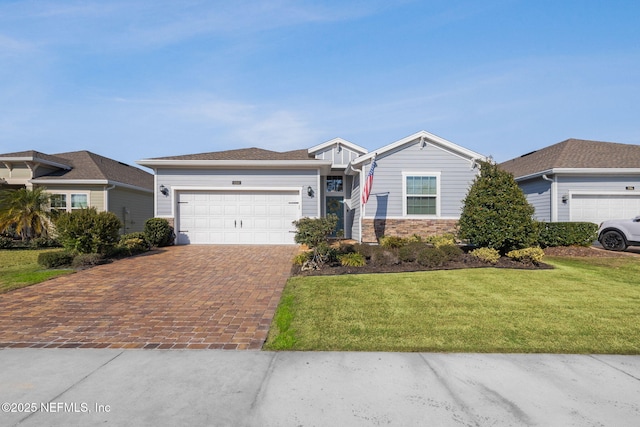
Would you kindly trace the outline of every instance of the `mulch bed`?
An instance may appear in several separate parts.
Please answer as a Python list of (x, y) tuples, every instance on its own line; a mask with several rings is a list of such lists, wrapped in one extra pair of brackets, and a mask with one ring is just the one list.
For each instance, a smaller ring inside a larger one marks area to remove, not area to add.
[[(496, 264), (489, 264), (482, 261), (466, 253), (457, 260), (439, 267), (429, 268), (422, 266), (416, 262), (385, 265), (374, 265), (369, 261), (365, 267), (344, 267), (337, 263), (326, 265), (321, 270), (312, 270), (302, 271), (299, 265), (292, 266), (292, 275), (307, 276), (318, 276), (352, 274), (391, 273), (423, 271), (463, 269), (474, 268), (501, 268), (535, 270), (554, 269), (551, 265), (544, 263), (536, 264), (519, 262), (503, 256)], [(611, 258), (629, 255), (623, 252), (614, 252), (592, 247), (585, 247), (571, 246), (569, 247), (558, 247), (548, 248), (544, 250), (546, 256), (561, 257), (586, 257)]]

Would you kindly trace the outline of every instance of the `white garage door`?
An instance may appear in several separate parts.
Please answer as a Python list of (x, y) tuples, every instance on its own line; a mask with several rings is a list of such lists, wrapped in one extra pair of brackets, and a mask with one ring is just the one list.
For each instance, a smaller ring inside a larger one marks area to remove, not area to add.
[(571, 196), (570, 207), (570, 215), (571, 221), (586, 221), (598, 224), (604, 220), (613, 219), (620, 219), (631, 218), (640, 215), (640, 195), (636, 194), (624, 195), (580, 195), (576, 194)]
[(298, 191), (184, 191), (178, 193), (177, 224), (178, 244), (294, 244), (295, 227), (291, 223), (300, 218), (300, 196)]

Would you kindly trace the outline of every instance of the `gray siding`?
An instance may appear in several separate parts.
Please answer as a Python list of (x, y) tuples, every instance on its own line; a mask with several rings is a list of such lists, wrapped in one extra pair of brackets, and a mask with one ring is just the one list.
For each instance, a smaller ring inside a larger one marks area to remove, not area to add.
[(526, 197), (528, 201), (535, 209), (534, 218), (539, 221), (551, 222), (551, 182), (550, 182), (538, 177), (538, 179), (530, 180), (524, 182), (520, 182), (519, 185)]
[[(591, 192), (595, 193), (620, 192), (640, 194), (640, 177), (636, 176), (625, 176), (621, 175), (615, 176), (583, 176), (557, 175), (558, 195), (558, 221), (562, 222), (570, 220), (570, 200), (566, 203), (562, 203), (562, 195), (568, 196), (571, 192)], [(626, 190), (627, 186), (635, 187), (635, 190), (631, 191)]]
[(122, 222), (124, 226), (121, 230), (123, 234), (140, 231), (144, 231), (144, 224), (146, 220), (153, 217), (153, 194), (145, 192), (122, 188), (116, 188), (108, 191), (108, 205), (109, 211), (117, 215)]
[(315, 155), (316, 159), (327, 160), (331, 160), (334, 166), (345, 166), (355, 159), (362, 155), (341, 145), (339, 151), (337, 146), (335, 145), (330, 148), (319, 152)]
[[(377, 157), (372, 192), (365, 208), (365, 218), (399, 218), (404, 217), (403, 208), (403, 172), (440, 172), (440, 218), (459, 218), (463, 205), (463, 201), (478, 170), (471, 167), (471, 162), (439, 147), (429, 144), (425, 147), (421, 148), (417, 140), (415, 143)], [(366, 164), (362, 173), (367, 174), (370, 164)]]
[[(171, 216), (174, 203), (171, 190), (173, 186), (190, 187), (196, 189), (200, 187), (211, 187), (241, 190), (245, 188), (263, 188), (282, 187), (301, 188), (302, 206), (301, 213), (302, 217), (320, 217), (318, 210), (318, 197), (322, 193), (318, 187), (319, 170), (246, 170), (230, 169), (226, 170), (220, 169), (213, 170), (203, 169), (157, 169), (157, 186), (163, 185), (170, 190), (169, 195), (165, 196), (156, 191), (157, 203), (157, 216)], [(309, 186), (313, 189), (314, 195), (309, 197), (306, 190)], [(242, 185), (233, 185), (232, 181), (240, 181)]]

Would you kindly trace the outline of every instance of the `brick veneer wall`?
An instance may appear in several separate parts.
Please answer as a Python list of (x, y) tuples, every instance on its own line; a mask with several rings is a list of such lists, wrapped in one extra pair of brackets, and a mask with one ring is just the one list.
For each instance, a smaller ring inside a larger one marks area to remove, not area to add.
[(455, 233), (457, 228), (458, 220), (452, 219), (363, 219), (362, 224), (362, 242), (376, 242), (381, 236), (391, 236), (408, 237), (416, 234), (422, 237), (447, 233)]

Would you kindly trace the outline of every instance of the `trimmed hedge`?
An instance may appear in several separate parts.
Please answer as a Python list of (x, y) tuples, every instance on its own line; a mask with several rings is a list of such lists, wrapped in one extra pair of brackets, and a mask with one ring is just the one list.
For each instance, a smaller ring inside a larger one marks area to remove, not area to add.
[(66, 251), (53, 251), (51, 252), (44, 252), (39, 254), (37, 259), (38, 264), (46, 268), (54, 268), (71, 265), (74, 259), (74, 255)]
[(175, 233), (173, 227), (171, 227), (166, 219), (162, 218), (150, 218), (145, 223), (144, 228), (144, 232), (146, 239), (152, 246), (159, 247), (168, 246), (173, 244), (175, 237)]
[(539, 234), (539, 245), (542, 247), (571, 246), (590, 246), (597, 238), (598, 225), (588, 222), (558, 222), (554, 223), (538, 222)]

